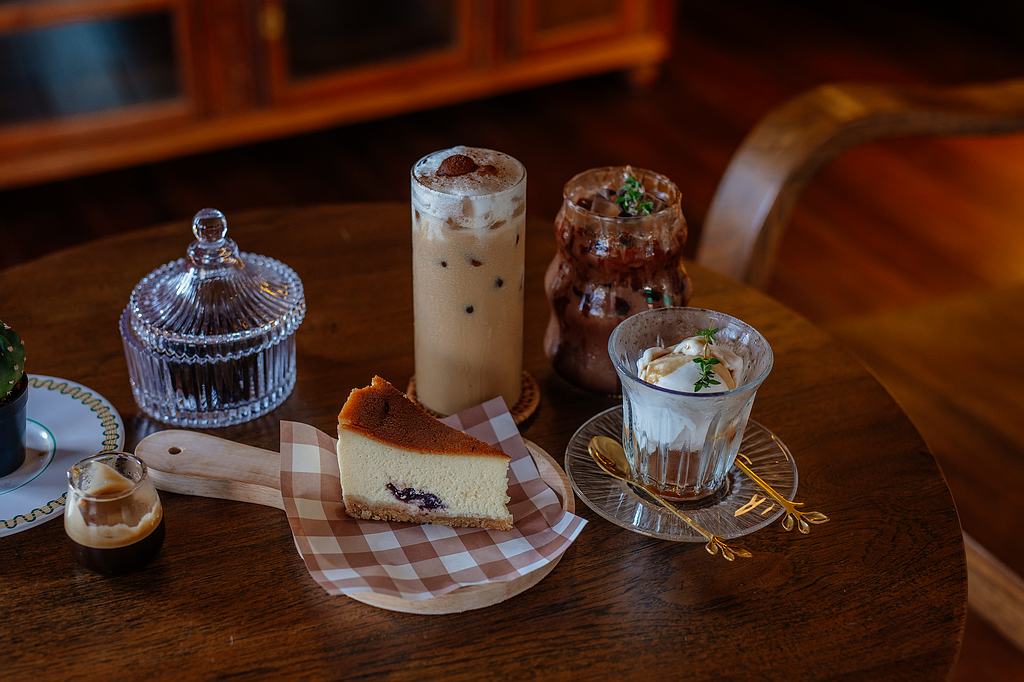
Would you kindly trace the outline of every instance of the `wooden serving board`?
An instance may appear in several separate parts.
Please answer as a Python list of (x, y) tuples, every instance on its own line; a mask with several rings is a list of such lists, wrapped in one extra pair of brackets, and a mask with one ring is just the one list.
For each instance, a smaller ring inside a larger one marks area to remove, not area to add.
[[(245, 502), (284, 509), (280, 488), (280, 454), (201, 433), (182, 430), (168, 430), (151, 434), (138, 444), (135, 454), (146, 463), (153, 481), (158, 489), (170, 492)], [(348, 595), (366, 604), (390, 610), (421, 614), (447, 614), (491, 606), (523, 592), (539, 582), (558, 564), (560, 556), (540, 568), (513, 581), (464, 587), (436, 598), (416, 601), (369, 593)], [(575, 513), (574, 497), (566, 475), (557, 462), (535, 443), (523, 439), (543, 479), (557, 494), (565, 511)]]

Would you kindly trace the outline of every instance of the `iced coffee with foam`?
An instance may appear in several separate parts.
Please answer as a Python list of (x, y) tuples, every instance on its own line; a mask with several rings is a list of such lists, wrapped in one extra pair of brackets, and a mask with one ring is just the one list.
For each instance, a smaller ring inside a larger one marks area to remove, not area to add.
[(416, 398), (430, 410), (448, 415), (501, 395), (511, 408), (519, 399), (522, 365), (526, 174), (524, 166), (510, 155), (492, 150), (460, 146), (430, 154), (415, 164), (411, 172)]
[(143, 462), (132, 455), (124, 453), (104, 453), (80, 461), (68, 471), (68, 490), (64, 518), (65, 531), (71, 541), (73, 556), (84, 567), (109, 575), (129, 572), (143, 567), (156, 557), (163, 543), (164, 529), (162, 506)]

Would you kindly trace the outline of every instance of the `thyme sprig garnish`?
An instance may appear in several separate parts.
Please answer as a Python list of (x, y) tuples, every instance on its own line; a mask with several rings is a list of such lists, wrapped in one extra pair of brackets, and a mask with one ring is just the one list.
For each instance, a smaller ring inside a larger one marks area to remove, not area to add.
[(694, 386), (694, 392), (698, 392), (705, 388), (715, 385), (722, 384), (717, 378), (712, 366), (720, 364), (720, 359), (712, 357), (709, 358), (701, 357), (693, 360), (700, 368), (701, 374)]
[[(708, 345), (713, 345), (715, 342), (715, 336), (718, 331), (718, 328), (706, 328), (698, 331), (696, 335), (700, 337), (704, 338)], [(705, 347), (705, 355), (707, 354)]]
[(698, 392), (705, 388), (716, 385), (722, 384), (717, 378), (713, 368), (721, 362), (718, 358), (710, 357), (709, 347), (715, 343), (715, 335), (719, 330), (716, 328), (706, 328), (698, 331), (697, 336), (703, 338), (706, 342), (702, 352), (702, 356), (693, 360), (700, 368), (701, 373), (694, 385), (694, 392)]
[(619, 189), (615, 203), (619, 205), (622, 211), (622, 215), (626, 217), (634, 217), (642, 215), (649, 215), (653, 211), (654, 205), (653, 201), (649, 199), (645, 200), (645, 189), (639, 180), (631, 175), (627, 175), (623, 187)]

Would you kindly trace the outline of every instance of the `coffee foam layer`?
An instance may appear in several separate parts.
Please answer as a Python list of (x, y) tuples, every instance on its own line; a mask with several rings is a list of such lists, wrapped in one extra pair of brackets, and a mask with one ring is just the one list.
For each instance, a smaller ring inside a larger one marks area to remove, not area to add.
[(88, 514), (78, 510), (73, 511), (69, 509), (65, 511), (65, 530), (70, 539), (83, 546), (99, 549), (111, 549), (129, 546), (149, 536), (159, 525), (162, 519), (162, 509), (158, 504), (140, 517), (136, 523), (91, 524), (84, 519)]
[[(496, 230), (524, 217), (526, 196), (525, 171), (520, 163), (510, 156), (489, 150), (463, 147), (455, 147), (428, 156), (414, 166), (411, 181), (411, 193), (414, 231), (423, 233), (432, 238), (443, 239), (449, 229)], [(496, 161), (503, 164), (504, 171), (499, 171), (493, 176), (484, 176), (488, 183), (496, 183), (503, 177), (499, 186), (501, 191), (483, 193), (482, 184), (476, 186), (478, 194), (464, 194), (448, 193), (421, 182), (421, 176), (433, 178), (429, 181), (473, 182), (464, 178), (476, 173), (451, 178), (436, 177), (436, 167), (446, 158), (453, 154), (466, 152), (476, 155), (472, 158), (487, 162)], [(510, 170), (513, 165), (516, 169), (514, 173)], [(515, 178), (511, 183), (509, 177)]]
[[(514, 186), (523, 178), (524, 172), (523, 166), (517, 160), (506, 154), (493, 150), (462, 146), (458, 146), (445, 150), (441, 150), (426, 157), (417, 163), (413, 170), (416, 181), (436, 191), (457, 196), (483, 196), (508, 190)], [(477, 169), (469, 173), (456, 176), (437, 175), (438, 168), (445, 159), (456, 154), (468, 156), (477, 164)]]
[(131, 491), (135, 486), (135, 482), (131, 479), (120, 474), (117, 470), (103, 462), (97, 461), (92, 461), (78, 467), (77, 476), (77, 487), (86, 495), (93, 497), (110, 498), (119, 497)]

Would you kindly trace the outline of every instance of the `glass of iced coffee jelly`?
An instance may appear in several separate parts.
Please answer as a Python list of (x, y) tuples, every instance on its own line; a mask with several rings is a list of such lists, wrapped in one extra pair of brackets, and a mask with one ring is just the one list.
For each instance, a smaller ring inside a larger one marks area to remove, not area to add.
[(757, 390), (773, 368), (773, 353), (767, 341), (755, 328), (728, 314), (697, 308), (664, 308), (645, 311), (626, 319), (611, 334), (607, 350), (622, 383), (623, 426), (622, 441), (634, 478), (654, 488), (666, 498), (678, 501), (701, 500), (722, 490), (739, 449)]
[(82, 566), (107, 575), (121, 574), (142, 568), (158, 555), (164, 539), (164, 526), (161, 502), (144, 463), (133, 455), (119, 452), (106, 452), (81, 460), (68, 471), (68, 490), (64, 518), (65, 529), (71, 543), (74, 558)]
[(511, 156), (492, 150), (460, 146), (426, 155), (413, 166), (411, 173), (416, 398), (433, 412), (448, 415), (501, 395), (511, 408), (520, 396), (522, 361), (526, 177), (525, 167)]
[(650, 308), (687, 305), (692, 287), (681, 258), (687, 235), (687, 226), (680, 207), (680, 191), (667, 177), (651, 171), (627, 166), (590, 169), (575, 176), (564, 187), (562, 206), (555, 220), (557, 251), (545, 275), (545, 287), (551, 310), (544, 348), (556, 371), (571, 383), (586, 389), (609, 394), (619, 393), (619, 380), (607, 353), (608, 338), (615, 326), (628, 316)]

